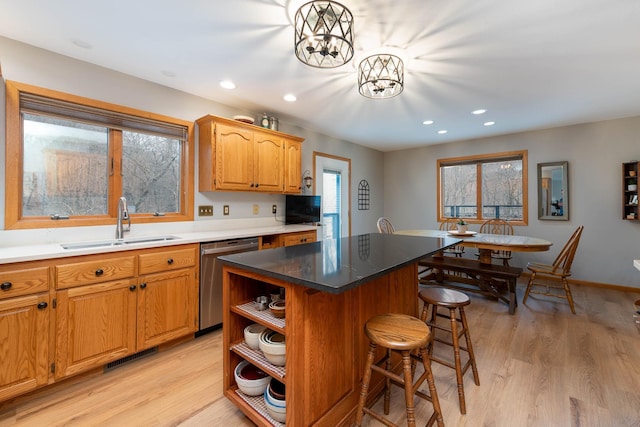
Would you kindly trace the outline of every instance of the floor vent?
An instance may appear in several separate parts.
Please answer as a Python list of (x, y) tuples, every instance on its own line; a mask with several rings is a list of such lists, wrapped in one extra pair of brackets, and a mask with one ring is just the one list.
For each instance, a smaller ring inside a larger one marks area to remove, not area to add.
[(117, 368), (125, 364), (153, 354), (157, 353), (157, 346), (149, 349), (134, 354), (115, 361), (109, 363), (105, 365), (104, 372), (107, 372)]

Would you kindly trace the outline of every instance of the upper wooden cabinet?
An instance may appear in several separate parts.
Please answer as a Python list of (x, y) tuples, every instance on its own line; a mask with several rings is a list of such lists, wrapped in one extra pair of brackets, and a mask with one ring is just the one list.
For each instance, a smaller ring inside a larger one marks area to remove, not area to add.
[(300, 192), (301, 146), (303, 139), (293, 136), (233, 120), (207, 115), (197, 120), (199, 131), (199, 191), (227, 190), (232, 191), (257, 191), (273, 193), (291, 192)]

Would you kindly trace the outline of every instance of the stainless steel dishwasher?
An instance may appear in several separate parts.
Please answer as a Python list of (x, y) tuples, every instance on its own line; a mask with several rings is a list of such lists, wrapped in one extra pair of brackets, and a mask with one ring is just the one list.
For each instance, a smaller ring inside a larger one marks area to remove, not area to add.
[(208, 243), (202, 243), (200, 246), (201, 259), (200, 260), (200, 287), (199, 334), (207, 332), (212, 329), (214, 329), (222, 323), (222, 262), (216, 258), (220, 256), (243, 252), (258, 250), (258, 237), (253, 238), (233, 239)]

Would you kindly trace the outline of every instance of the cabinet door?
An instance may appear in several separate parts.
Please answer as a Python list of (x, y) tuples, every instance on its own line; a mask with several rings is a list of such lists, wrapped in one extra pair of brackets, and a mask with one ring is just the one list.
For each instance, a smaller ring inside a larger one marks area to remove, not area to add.
[(136, 288), (134, 280), (130, 279), (72, 288), (57, 292), (56, 320), (57, 324), (56, 345), (56, 379), (90, 369), (121, 358), (135, 352), (136, 304)]
[(148, 275), (141, 277), (138, 296), (138, 333), (137, 338), (138, 350), (142, 350), (194, 332), (197, 328), (197, 286), (195, 269), (184, 269)]
[(1, 362), (0, 371), (0, 401), (26, 392), (48, 383), (48, 356), (49, 318), (50, 312), (47, 293), (28, 296), (13, 298), (0, 301), (0, 358)]
[(283, 188), (284, 144), (284, 140), (273, 135), (259, 132), (254, 132), (255, 145), (254, 152), (254, 171), (255, 187), (256, 191), (271, 192), (282, 192)]
[(215, 146), (216, 152), (216, 189), (225, 190), (252, 190), (254, 186), (253, 175), (254, 171), (253, 158), (254, 160), (253, 145), (253, 132), (220, 124), (216, 124), (216, 142)]
[(285, 143), (285, 150), (284, 173), (285, 178), (284, 189), (285, 193), (301, 193), (301, 187), (302, 176), (301, 167), (301, 143), (296, 141), (286, 140)]

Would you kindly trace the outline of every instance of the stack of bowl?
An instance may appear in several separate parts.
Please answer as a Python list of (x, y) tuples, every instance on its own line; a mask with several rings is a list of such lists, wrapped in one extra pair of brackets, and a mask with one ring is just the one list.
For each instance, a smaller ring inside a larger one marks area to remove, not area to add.
[(259, 350), (259, 336), (266, 328), (265, 326), (255, 323), (248, 326), (244, 329), (244, 336), (246, 344), (253, 350)]
[(270, 416), (277, 421), (285, 423), (286, 419), (286, 410), (285, 387), (282, 383), (272, 378), (267, 388), (265, 389), (264, 394), (265, 405)]
[(258, 396), (264, 393), (271, 379), (269, 375), (245, 360), (242, 360), (236, 367), (234, 371), (235, 380), (240, 390), (245, 394), (249, 396)]
[(284, 335), (266, 328), (259, 336), (259, 347), (268, 361), (274, 365), (279, 366), (284, 366), (286, 359), (286, 352), (285, 339)]

